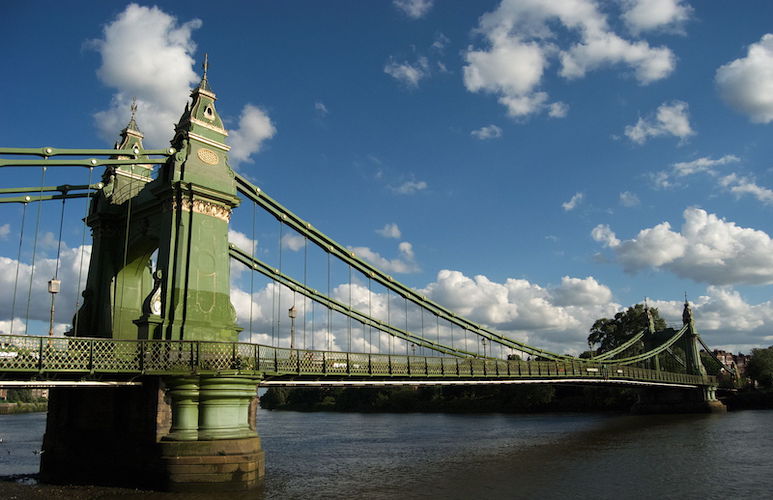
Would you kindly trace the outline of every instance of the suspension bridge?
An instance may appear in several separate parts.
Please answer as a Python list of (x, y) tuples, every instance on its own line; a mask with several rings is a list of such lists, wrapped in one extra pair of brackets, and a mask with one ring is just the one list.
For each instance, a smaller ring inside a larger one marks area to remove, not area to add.
[[(643, 408), (717, 409), (715, 378), (707, 375), (699, 353), (703, 345), (687, 302), (681, 327), (656, 331), (648, 312), (649, 324), (616, 348), (584, 359), (534, 347), (466, 318), (395, 280), (284, 206), (229, 166), (225, 127), (215, 108), (216, 96), (209, 84), (206, 59), (202, 81), (192, 92), (168, 149), (144, 149), (134, 107), (115, 149), (0, 148), (0, 164), (8, 180), (16, 172), (40, 172), (40, 187), (0, 188), (0, 206), (19, 207), (18, 254), (7, 290), (12, 296), (6, 331), (0, 334), (0, 387), (52, 387), (40, 474), (46, 481), (120, 484), (172, 489), (249, 489), (261, 483), (265, 460), (255, 428), (256, 386), (270, 386), (572, 383), (641, 386)], [(259, 215), (277, 228), (276, 262), (265, 262), (255, 241)], [(41, 219), (44, 225), (58, 219), (55, 257), (42, 258)], [(236, 310), (232, 280), (249, 287), (248, 305)], [(63, 239), (79, 226), (81, 246), (63, 249)], [(282, 252), (289, 238), (298, 243), (294, 266)], [(81, 184), (64, 183), (75, 169), (85, 173)], [(252, 233), (228, 230), (239, 216)], [(61, 320), (65, 290), (71, 290), (65, 320)], [(256, 302), (255, 281), (262, 285), (264, 304)], [(64, 259), (72, 283), (63, 282)], [(65, 213), (82, 220), (67, 223)]]

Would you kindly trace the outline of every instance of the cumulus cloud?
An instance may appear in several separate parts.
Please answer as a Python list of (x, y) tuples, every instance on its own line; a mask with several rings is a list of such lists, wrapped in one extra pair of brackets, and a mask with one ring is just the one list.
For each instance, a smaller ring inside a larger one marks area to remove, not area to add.
[(669, 103), (664, 103), (656, 109), (655, 116), (644, 118), (640, 118), (636, 124), (625, 128), (625, 135), (630, 139), (638, 144), (643, 144), (650, 138), (670, 135), (678, 138), (683, 141), (688, 137), (695, 134), (689, 123), (689, 119), (688, 104), (681, 101), (673, 101)]
[(773, 34), (765, 34), (758, 42), (751, 44), (748, 48), (746, 57), (736, 59), (718, 68), (715, 75), (715, 81), (721, 96), (728, 105), (738, 111), (748, 116), (753, 123), (770, 123), (773, 119)]
[(414, 19), (418, 19), (426, 15), (433, 6), (433, 0), (393, 0), (393, 5), (410, 18)]
[[(752, 348), (770, 345), (773, 340), (769, 335), (773, 328), (773, 301), (767, 301), (757, 304), (749, 304), (738, 291), (728, 286), (708, 286), (705, 294), (691, 301), (697, 329), (710, 346), (735, 352), (749, 352)], [(683, 304), (680, 300), (654, 300), (651, 305), (657, 307), (661, 316), (670, 323), (680, 324)]]
[(203, 24), (198, 18), (181, 24), (176, 18), (155, 7), (146, 7), (131, 3), (112, 21), (103, 28), (103, 38), (89, 41), (88, 46), (95, 49), (101, 55), (102, 63), (97, 72), (99, 79), (106, 85), (116, 90), (108, 109), (94, 113), (95, 122), (100, 133), (105, 139), (111, 141), (115, 139), (128, 122), (130, 104), (133, 97), (137, 98), (139, 126), (145, 135), (145, 145), (151, 147), (164, 147), (172, 138), (173, 128), (182, 113), (192, 85), (199, 80), (193, 69), (195, 45), (191, 37), (193, 31)]
[[(510, 116), (523, 117), (546, 110), (553, 117), (565, 116), (567, 109), (563, 103), (549, 103), (548, 94), (539, 88), (543, 77), (552, 60), (557, 59), (560, 64), (559, 74), (567, 79), (581, 78), (589, 71), (608, 66), (622, 64), (632, 69), (635, 77), (642, 85), (667, 77), (675, 68), (675, 57), (667, 47), (652, 47), (644, 40), (633, 42), (622, 38), (610, 29), (606, 16), (593, 0), (575, 0), (568, 2), (541, 2), (534, 0), (503, 0), (496, 9), (481, 16), (477, 32), (485, 36), (487, 47), (480, 49), (470, 47), (465, 54), (464, 83), (469, 92), (484, 92), (498, 95), (500, 103), (506, 107)], [(568, 47), (559, 47), (554, 29), (559, 25), (578, 36), (579, 41)]]
[[(47, 282), (53, 277), (57, 263), (55, 259), (45, 254), (41, 255), (39, 246), (34, 271), (30, 263), (0, 256), (0, 321), (7, 321), (7, 330), (0, 329), (3, 333), (10, 333), (11, 316), (14, 316), (14, 333), (24, 333), (26, 322), (26, 312), (28, 308), (27, 293), (32, 279), (29, 321), (45, 322), (46, 331), (30, 330), (26, 333), (37, 335), (46, 335), (49, 318), (49, 308), (51, 297), (47, 290)], [(81, 287), (85, 285), (91, 250), (91, 245), (72, 248), (63, 243), (59, 263), (58, 277), (62, 284), (60, 293), (56, 297), (55, 332), (61, 333), (68, 329), (76, 309), (76, 299), (82, 302), (78, 288), (79, 282)], [(15, 310), (13, 310), (13, 295), (15, 289), (17, 293)], [(55, 255), (55, 246), (50, 251), (50, 255)], [(18, 265), (18, 283), (15, 279)], [(41, 303), (47, 306), (40, 307)]]
[(381, 270), (385, 272), (406, 274), (419, 272), (420, 268), (416, 262), (412, 244), (406, 241), (399, 243), (398, 247), (399, 257), (392, 259), (388, 259), (367, 247), (349, 247), (357, 256), (365, 260)]
[(587, 331), (595, 319), (612, 314), (621, 306), (612, 302), (612, 294), (609, 288), (599, 283), (592, 277), (582, 278), (563, 277), (559, 286), (544, 287), (522, 279), (508, 279), (502, 284), (480, 275), (471, 278), (458, 271), (443, 270), (438, 273), (435, 281), (427, 286), (422, 292), (461, 315), (507, 334), (513, 338), (562, 351), (569, 349), (578, 352), (586, 345)]
[(681, 0), (623, 0), (623, 12), (621, 17), (631, 32), (635, 34), (652, 30), (680, 30), (682, 26), (690, 17), (693, 11), (692, 7)]
[(243, 162), (249, 161), (254, 154), (260, 151), (264, 142), (274, 136), (276, 132), (276, 128), (265, 111), (251, 104), (246, 104), (243, 109), (239, 119), (239, 129), (229, 131), (229, 140), (231, 147), (229, 158), (234, 168)]
[(620, 204), (625, 207), (632, 207), (637, 206), (641, 203), (637, 195), (628, 191), (624, 192), (620, 193), (619, 198)]
[(680, 277), (715, 285), (730, 285), (745, 284), (760, 285), (773, 283), (773, 242), (768, 234), (759, 230), (741, 227), (698, 208), (688, 208), (683, 212), (684, 222), (679, 232), (674, 231), (669, 223), (665, 222), (642, 230), (632, 239), (620, 241), (608, 226), (597, 226), (592, 233), (592, 237), (611, 249), (626, 272), (634, 273), (648, 268), (668, 270)]
[(572, 211), (581, 203), (584, 198), (584, 193), (579, 192), (574, 195), (566, 202), (562, 203), (562, 208), (566, 211)]
[(475, 137), (480, 140), (484, 140), (500, 138), (502, 135), (502, 129), (494, 124), (482, 127), (479, 129), (471, 131), (471, 135)]
[[(103, 62), (96, 73), (102, 82), (116, 90), (109, 108), (93, 114), (100, 134), (107, 140), (114, 140), (128, 122), (130, 104), (133, 98), (137, 99), (137, 122), (144, 135), (144, 144), (148, 147), (162, 148), (172, 139), (174, 127), (182, 114), (192, 86), (200, 80), (193, 68), (196, 45), (192, 38), (193, 31), (202, 25), (201, 20), (196, 19), (180, 24), (176, 18), (156, 7), (146, 7), (131, 3), (110, 23), (103, 28), (103, 38), (89, 41), (87, 45), (100, 53)], [(231, 153), (230, 158), (234, 166), (250, 159), (251, 155), (259, 151), (263, 142), (275, 135), (276, 129), (264, 111), (248, 103), (243, 109), (239, 121), (239, 128), (230, 132)]]
[[(459, 271), (442, 269), (424, 288), (417, 291), (459, 314), (520, 341), (558, 352), (578, 353), (586, 349), (588, 330), (595, 320), (601, 317), (610, 317), (627, 306), (616, 303), (610, 289), (592, 277), (581, 278), (564, 276), (558, 284), (544, 286), (521, 279), (507, 279), (501, 283), (482, 276), (470, 277)], [(313, 341), (316, 348), (346, 349), (349, 343), (349, 322), (335, 312), (330, 322), (326, 311), (283, 286), (270, 282), (252, 294), (232, 287), (231, 294), (240, 325), (245, 328), (241, 339), (249, 340), (249, 326), (252, 322), (253, 341), (265, 344), (289, 345), (289, 324), (286, 314), (287, 306), (294, 303), (299, 314), (296, 324), (296, 345), (311, 347)], [(733, 287), (708, 286), (705, 294), (691, 300), (696, 326), (705, 340), (713, 347), (738, 351), (771, 344), (773, 327), (773, 300), (751, 305)], [(404, 299), (396, 294), (370, 288), (355, 282), (335, 285), (331, 291), (332, 297), (380, 320), (435, 340), (474, 351), (480, 347), (479, 339), (441, 321), (436, 323), (412, 305), (406, 310)], [(388, 352), (391, 343), (392, 352), (405, 352), (406, 344), (352, 322), (351, 347), (360, 352)], [(649, 300), (669, 324), (680, 325), (683, 301), (662, 297)]]
[(386, 238), (390, 238), (399, 239), (402, 235), (400, 229), (396, 223), (388, 223), (381, 229), (376, 230), (376, 233)]

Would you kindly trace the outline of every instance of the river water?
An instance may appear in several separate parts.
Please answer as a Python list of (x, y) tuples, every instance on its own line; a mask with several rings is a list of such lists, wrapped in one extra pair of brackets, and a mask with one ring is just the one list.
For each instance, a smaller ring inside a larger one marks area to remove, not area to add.
[[(339, 498), (389, 499), (634, 498), (722, 498), (726, 497), (773, 498), (773, 411), (741, 411), (723, 415), (645, 416), (577, 414), (503, 415), (304, 413), (259, 410), (258, 425), (267, 457), (266, 481), (262, 491), (231, 497), (257, 500)], [(45, 414), (0, 415), (0, 476), (37, 472), (40, 446), (45, 425)], [(94, 488), (70, 491), (72, 498), (208, 498), (200, 496)], [(50, 497), (45, 488), (24, 487), (42, 498)], [(4, 489), (17, 493), (19, 486), (0, 483), (0, 499)]]

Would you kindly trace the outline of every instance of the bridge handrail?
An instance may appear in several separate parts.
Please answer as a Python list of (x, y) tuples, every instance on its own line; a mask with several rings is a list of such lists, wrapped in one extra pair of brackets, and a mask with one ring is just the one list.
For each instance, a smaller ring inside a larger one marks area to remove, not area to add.
[(0, 375), (25, 373), (35, 377), (58, 376), (64, 374), (94, 376), (101, 374), (129, 377), (144, 375), (186, 375), (227, 374), (263, 378), (290, 376), (335, 377), (395, 377), (501, 379), (600, 379), (605, 381), (630, 380), (695, 386), (716, 385), (716, 378), (614, 365), (582, 365), (569, 361), (527, 361), (377, 354), (282, 348), (249, 343), (175, 340), (129, 340), (77, 337), (59, 337), (0, 334), (0, 361)]

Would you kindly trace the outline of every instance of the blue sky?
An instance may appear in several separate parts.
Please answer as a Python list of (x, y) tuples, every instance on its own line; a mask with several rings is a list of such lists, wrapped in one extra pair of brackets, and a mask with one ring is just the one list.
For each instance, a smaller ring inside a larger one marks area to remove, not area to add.
[[(678, 322), (684, 292), (694, 302), (698, 326), (711, 345), (741, 350), (773, 344), (773, 280), (771, 126), (773, 111), (773, 6), (768, 2), (690, 2), (682, 0), (450, 1), (366, 2), (154, 3), (84, 2), (4, 2), (4, 41), (0, 48), (5, 117), (0, 126), (4, 146), (110, 147), (128, 118), (131, 97), (139, 99), (138, 121), (147, 146), (166, 146), (207, 51), (210, 81), (218, 97), (218, 110), (231, 131), (233, 165), (280, 202), (409, 285), (477, 320), (545, 348), (579, 351), (592, 321), (648, 297), (671, 322)], [(277, 227), (265, 225), (253, 236), (244, 214), (234, 217), (234, 237), (257, 239), (266, 260), (278, 259)], [(6, 225), (0, 247), (7, 269), (15, 269), (20, 207), (3, 207)], [(37, 185), (40, 173), (6, 169), (4, 186)], [(63, 237), (75, 260), (82, 229), (75, 223)], [(44, 231), (56, 232), (55, 217), (44, 217)], [(245, 276), (237, 275), (233, 287), (246, 290)], [(286, 241), (287, 263), (299, 251)], [(250, 299), (241, 295), (233, 300), (241, 311)], [(7, 291), (13, 287), (12, 272), (4, 272)], [(253, 290), (254, 307), (266, 297)], [(39, 250), (50, 260), (52, 248)]]

